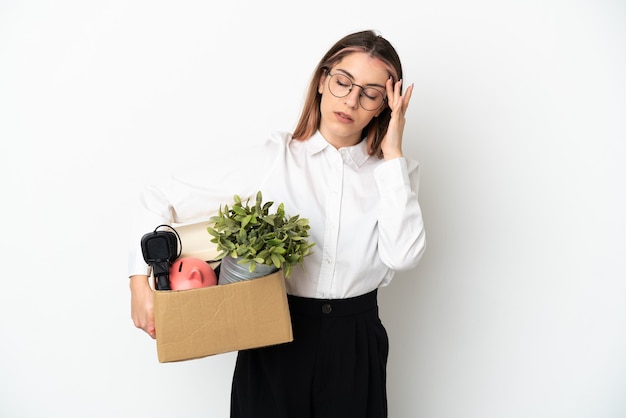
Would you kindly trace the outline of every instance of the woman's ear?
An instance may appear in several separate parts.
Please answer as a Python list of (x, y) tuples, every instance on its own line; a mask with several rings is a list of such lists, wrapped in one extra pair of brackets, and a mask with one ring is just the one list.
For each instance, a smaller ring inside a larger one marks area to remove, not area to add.
[(324, 83), (326, 76), (325, 74), (322, 74), (319, 79), (318, 86), (318, 93), (321, 94), (323, 93), (324, 87)]
[(318, 85), (318, 92), (319, 94), (323, 94), (324, 88), (324, 83), (325, 83), (328, 72), (328, 70), (324, 68), (322, 68), (321, 71), (319, 78)]

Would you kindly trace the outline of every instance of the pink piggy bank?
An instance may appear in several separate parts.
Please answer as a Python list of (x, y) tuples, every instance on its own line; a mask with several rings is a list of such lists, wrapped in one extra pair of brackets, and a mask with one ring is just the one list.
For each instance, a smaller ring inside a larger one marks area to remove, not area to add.
[(169, 272), (170, 286), (172, 290), (185, 290), (217, 285), (217, 277), (214, 271), (208, 263), (200, 259), (191, 257), (176, 259), (170, 267)]

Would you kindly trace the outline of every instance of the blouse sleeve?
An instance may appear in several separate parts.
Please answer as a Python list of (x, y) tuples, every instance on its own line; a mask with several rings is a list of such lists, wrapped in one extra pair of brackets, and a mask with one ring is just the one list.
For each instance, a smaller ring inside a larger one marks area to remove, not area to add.
[(419, 169), (418, 163), (407, 158), (403, 157), (384, 162), (376, 169), (375, 178), (381, 198), (379, 213), (378, 232), (378, 245), (380, 258), (388, 267), (394, 270), (407, 270), (416, 266), (423, 254), (425, 247), (425, 232), (421, 209), (418, 201)]
[(148, 274), (149, 269), (142, 256), (140, 244), (142, 236), (160, 225), (171, 225), (205, 221), (215, 214), (223, 204), (231, 204), (236, 193), (243, 199), (253, 197), (264, 182), (264, 177), (257, 174), (269, 172), (279, 152), (280, 147), (285, 145), (286, 136), (282, 133), (271, 136), (265, 141), (256, 146), (234, 150), (228, 155), (213, 156), (201, 167), (175, 173), (162, 183), (149, 185), (142, 190), (133, 211), (132, 229), (129, 235), (128, 276)]

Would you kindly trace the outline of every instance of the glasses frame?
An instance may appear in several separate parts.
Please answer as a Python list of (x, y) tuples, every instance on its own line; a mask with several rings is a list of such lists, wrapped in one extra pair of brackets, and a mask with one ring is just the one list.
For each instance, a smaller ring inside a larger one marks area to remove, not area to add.
[[(354, 83), (347, 75), (340, 73), (336, 73), (334, 74), (327, 70), (328, 81), (328, 85), (329, 91), (334, 97), (341, 98), (348, 96), (352, 91), (354, 86), (360, 87), (361, 91), (358, 97), (358, 103), (361, 108), (367, 111), (376, 111), (382, 108), (387, 100), (386, 94), (378, 88), (370, 86), (365, 87), (361, 85)], [(373, 109), (367, 109), (363, 106), (361, 102), (361, 98), (365, 89), (373, 89), (377, 91), (382, 95), (383, 99), (381, 103), (377, 108)], [(333, 92), (330, 83), (333, 76), (342, 76), (346, 78), (350, 82), (350, 86), (347, 93), (341, 97)]]

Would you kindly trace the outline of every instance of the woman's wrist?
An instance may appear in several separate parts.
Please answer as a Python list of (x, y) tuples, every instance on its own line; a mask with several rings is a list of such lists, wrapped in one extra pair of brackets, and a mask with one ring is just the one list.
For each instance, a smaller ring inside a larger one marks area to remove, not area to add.
[(132, 275), (134, 276), (130, 276), (130, 284), (131, 290), (137, 289), (140, 288), (149, 287), (149, 277), (146, 275)]
[(383, 152), (383, 156), (385, 161), (388, 161), (396, 158), (400, 158), (403, 157), (402, 151), (400, 150), (395, 150), (397, 151), (387, 152)]

